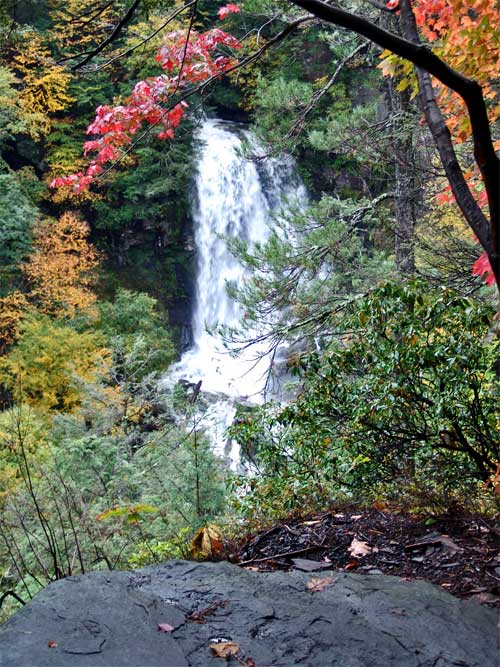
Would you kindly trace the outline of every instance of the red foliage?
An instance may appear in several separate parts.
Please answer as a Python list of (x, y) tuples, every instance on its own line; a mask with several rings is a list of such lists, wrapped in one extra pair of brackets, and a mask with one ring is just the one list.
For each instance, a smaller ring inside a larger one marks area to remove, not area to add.
[(221, 20), (225, 19), (229, 14), (234, 13), (239, 13), (241, 8), (237, 5), (233, 3), (229, 3), (218, 10), (218, 15)]
[(485, 283), (490, 286), (494, 285), (496, 281), (491, 266), (490, 262), (485, 251), (475, 262), (472, 267), (472, 274), (476, 276), (482, 277)]
[(173, 139), (175, 129), (180, 123), (188, 106), (184, 100), (169, 108), (173, 94), (183, 90), (190, 84), (197, 84), (224, 73), (235, 62), (229, 56), (215, 53), (220, 45), (236, 50), (241, 46), (236, 38), (216, 28), (202, 33), (191, 31), (188, 43), (186, 31), (175, 31), (168, 34), (158, 52), (156, 59), (167, 73), (138, 82), (124, 103), (113, 107), (105, 105), (97, 107), (95, 118), (85, 132), (93, 137), (84, 143), (84, 155), (97, 152), (85, 171), (53, 179), (51, 187), (69, 186), (75, 192), (84, 191), (103, 170), (103, 165), (119, 159), (122, 149), (132, 145), (133, 137), (145, 126), (158, 129), (157, 137), (161, 139)]

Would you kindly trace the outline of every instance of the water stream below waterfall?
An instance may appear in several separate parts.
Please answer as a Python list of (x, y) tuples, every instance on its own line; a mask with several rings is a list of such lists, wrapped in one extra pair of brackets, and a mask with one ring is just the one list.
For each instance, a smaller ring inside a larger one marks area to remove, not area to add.
[(226, 293), (226, 281), (233, 281), (239, 284), (246, 279), (245, 270), (229, 252), (224, 237), (233, 236), (253, 243), (265, 241), (269, 235), (274, 216), (287, 205), (299, 205), (307, 200), (306, 191), (297, 174), (293, 160), (289, 157), (269, 158), (257, 161), (245, 158), (243, 150), (248, 149), (255, 155), (263, 150), (251, 132), (236, 124), (212, 119), (203, 122), (199, 132), (200, 153), (193, 190), (193, 218), (197, 260), (196, 290), (192, 321), (193, 346), (169, 372), (164, 382), (170, 384), (181, 379), (193, 383), (202, 382), (202, 391), (211, 394), (210, 406), (200, 418), (199, 426), (208, 430), (216, 452), (230, 459), (233, 469), (238, 465), (239, 453), (235, 445), (225, 441), (224, 432), (233, 420), (238, 402), (258, 403), (262, 401), (267, 365), (266, 358), (256, 363), (259, 350), (254, 347), (246, 350), (235, 358), (230, 356), (217, 335), (209, 333), (216, 324), (237, 327), (242, 317), (241, 308)]

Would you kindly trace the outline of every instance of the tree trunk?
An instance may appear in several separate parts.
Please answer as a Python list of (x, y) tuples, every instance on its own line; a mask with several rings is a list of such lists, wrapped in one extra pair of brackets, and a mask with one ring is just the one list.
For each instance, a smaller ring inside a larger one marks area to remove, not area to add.
[(390, 107), (390, 117), (392, 129), (392, 147), (395, 165), (395, 256), (396, 270), (403, 277), (411, 277), (415, 271), (415, 230), (417, 217), (418, 203), (421, 198), (415, 166), (416, 157), (412, 132), (409, 129), (406, 119), (411, 112), (411, 101), (406, 91), (402, 93), (396, 90), (395, 82), (391, 78), (387, 84)]

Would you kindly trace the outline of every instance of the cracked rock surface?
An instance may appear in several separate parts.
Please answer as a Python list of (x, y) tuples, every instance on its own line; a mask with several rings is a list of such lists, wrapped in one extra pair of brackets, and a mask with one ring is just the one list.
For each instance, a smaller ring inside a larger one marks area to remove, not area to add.
[[(210, 644), (229, 641), (239, 644), (238, 659), (231, 657), (228, 664), (245, 664), (257, 667), (325, 666), (354, 667), (485, 667), (500, 664), (498, 613), (473, 601), (461, 601), (432, 584), (381, 575), (361, 575), (331, 571), (309, 573), (300, 571), (259, 573), (245, 570), (226, 563), (171, 562), (130, 572), (97, 572), (52, 583), (0, 628), (0, 667), (220, 667), (227, 663), (211, 654)], [(158, 631), (158, 623), (173, 627), (171, 632)], [(317, 579), (330, 579), (327, 584), (317, 584)], [(313, 590), (306, 588), (311, 579)]]

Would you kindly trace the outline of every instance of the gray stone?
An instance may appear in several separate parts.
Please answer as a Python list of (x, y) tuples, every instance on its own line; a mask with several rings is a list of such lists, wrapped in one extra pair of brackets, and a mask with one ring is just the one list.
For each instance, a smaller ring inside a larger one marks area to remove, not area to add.
[[(441, 589), (423, 581), (408, 581), (383, 575), (363, 575), (340, 572), (306, 573), (300, 571), (261, 573), (244, 570), (227, 563), (212, 564), (172, 561), (165, 564), (132, 572), (100, 572), (52, 583), (0, 628), (0, 666), (6, 667), (220, 667), (225, 663), (211, 654), (209, 645), (218, 641), (232, 641), (240, 644), (240, 659), (253, 658), (257, 667), (289, 667), (296, 665), (315, 667), (484, 667), (499, 664), (497, 612), (475, 602), (456, 599)], [(335, 577), (321, 592), (310, 592), (305, 585), (313, 578), (328, 578)], [(167, 623), (175, 628), (172, 632), (158, 632), (158, 623)], [(188, 618), (197, 611), (198, 624)], [(240, 664), (233, 658), (231, 664)]]

